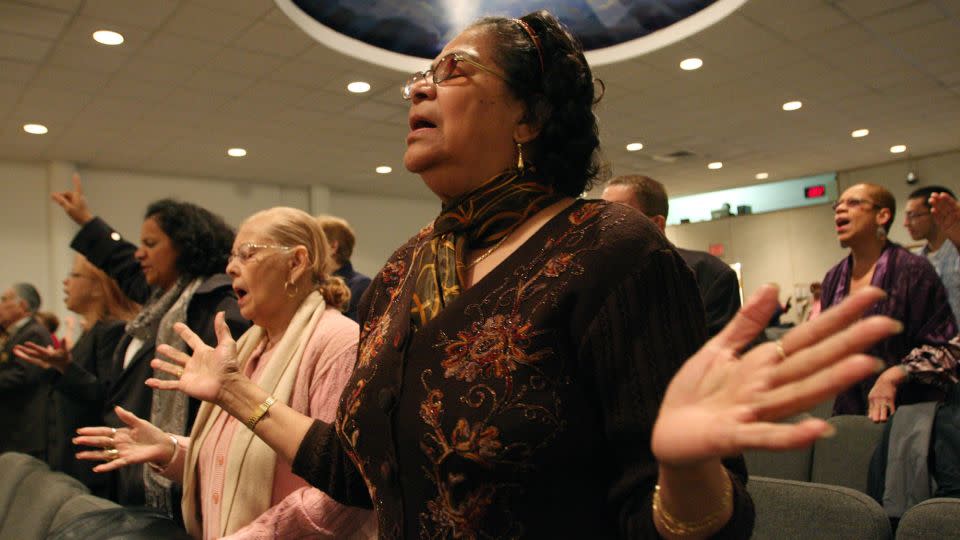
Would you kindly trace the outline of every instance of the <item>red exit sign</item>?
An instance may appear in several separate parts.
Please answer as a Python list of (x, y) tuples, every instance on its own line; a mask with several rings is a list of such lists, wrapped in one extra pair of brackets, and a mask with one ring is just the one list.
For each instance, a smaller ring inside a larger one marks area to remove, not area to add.
[(805, 187), (805, 198), (811, 199), (812, 198), (818, 198), (822, 197), (826, 195), (826, 189), (825, 185), (817, 185)]

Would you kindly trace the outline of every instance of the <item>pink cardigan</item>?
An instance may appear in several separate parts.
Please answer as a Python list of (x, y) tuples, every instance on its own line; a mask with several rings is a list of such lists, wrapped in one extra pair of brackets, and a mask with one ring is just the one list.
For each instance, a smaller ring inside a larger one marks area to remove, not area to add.
[[(290, 538), (326, 536), (339, 538), (348, 536), (371, 517), (371, 511), (343, 506), (292, 473), (289, 463), (278, 460), (274, 478), (271, 508), (253, 522), (228, 537), (232, 539)], [(341, 394), (352, 373), (357, 355), (358, 325), (333, 308), (327, 308), (306, 347), (289, 404), (294, 410), (326, 422), (333, 422)], [(199, 491), (205, 539), (214, 538), (219, 528), (221, 494), (223, 489), (227, 454), (233, 434), (238, 429), (245, 429), (240, 422), (227, 414), (221, 412), (200, 451), (198, 465)], [(246, 375), (257, 383), (263, 367), (270, 360), (271, 352), (264, 353), (262, 344), (247, 364)], [(167, 476), (181, 481), (186, 451), (177, 451), (173, 462), (163, 472)], [(317, 364), (325, 364), (328, 357), (334, 363), (322, 376), (314, 371)], [(190, 439), (182, 436), (180, 443), (185, 449)]]

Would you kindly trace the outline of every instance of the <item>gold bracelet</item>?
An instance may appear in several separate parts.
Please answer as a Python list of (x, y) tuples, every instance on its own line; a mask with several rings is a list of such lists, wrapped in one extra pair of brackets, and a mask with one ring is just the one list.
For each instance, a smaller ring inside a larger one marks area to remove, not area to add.
[(248, 419), (246, 425), (252, 432), (254, 429), (257, 424), (267, 412), (269, 409), (276, 401), (273, 396), (269, 396), (263, 403), (262, 402)]
[(716, 526), (733, 504), (732, 495), (732, 481), (728, 477), (721, 498), (721, 507), (717, 510), (697, 521), (691, 522), (684, 522), (673, 516), (664, 508), (660, 495), (660, 487), (658, 483), (655, 487), (652, 503), (653, 514), (660, 517), (661, 522), (666, 530), (672, 534), (680, 536), (685, 536), (699, 534)]
[(179, 443), (177, 439), (174, 435), (169, 433), (165, 433), (166, 436), (168, 436), (173, 445), (173, 453), (170, 460), (164, 465), (159, 465), (152, 462), (148, 462), (149, 467), (155, 472), (160, 473), (166, 469), (173, 462), (176, 457), (179, 447)]

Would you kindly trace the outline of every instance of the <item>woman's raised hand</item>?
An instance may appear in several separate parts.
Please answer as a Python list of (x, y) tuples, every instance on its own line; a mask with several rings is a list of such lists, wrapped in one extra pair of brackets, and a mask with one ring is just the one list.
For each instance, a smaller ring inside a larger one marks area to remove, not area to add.
[(77, 430), (79, 436), (73, 439), (73, 444), (97, 448), (97, 450), (80, 451), (76, 455), (77, 459), (106, 462), (93, 468), (93, 472), (106, 472), (118, 469), (131, 464), (152, 463), (159, 465), (166, 465), (173, 459), (175, 450), (169, 436), (156, 426), (118, 406), (114, 408), (118, 416), (128, 427), (124, 428), (98, 427), (84, 427)]
[(152, 359), (151, 366), (174, 376), (173, 380), (152, 378), (146, 380), (146, 384), (152, 388), (164, 390), (178, 390), (194, 398), (219, 404), (224, 384), (232, 377), (239, 376), (239, 368), (237, 346), (225, 321), (224, 312), (218, 312), (215, 319), (215, 327), (218, 343), (216, 348), (212, 348), (204, 343), (202, 339), (182, 323), (177, 323), (173, 328), (193, 351), (192, 356), (167, 345), (160, 345), (157, 349), (158, 354), (168, 357), (172, 362), (165, 361), (158, 358)]
[(86, 200), (83, 194), (79, 174), (74, 173), (72, 180), (74, 188), (72, 191), (56, 192), (51, 194), (52, 200), (62, 207), (69, 217), (79, 225), (83, 225), (92, 220), (94, 216), (89, 210)]
[(14, 346), (13, 351), (14, 355), (23, 360), (29, 363), (44, 369), (54, 369), (63, 374), (72, 361), (68, 346), (68, 344), (65, 339), (63, 347), (41, 346), (33, 342), (28, 342)]
[(775, 343), (761, 344), (740, 358), (739, 353), (763, 328), (776, 308), (778, 289), (768, 284), (754, 294), (730, 323), (682, 366), (669, 385), (654, 428), (652, 448), (660, 464), (679, 466), (693, 465), (712, 459), (734, 455), (749, 449), (783, 450), (807, 446), (820, 437), (829, 436), (831, 428), (824, 420), (811, 418), (795, 424), (780, 424), (777, 420), (808, 410), (878, 370), (879, 360), (861, 353), (876, 342), (903, 330), (899, 322), (879, 315), (859, 320), (866, 310), (886, 294), (870, 286), (852, 294), (842, 303), (824, 312), (816, 319), (798, 326)]

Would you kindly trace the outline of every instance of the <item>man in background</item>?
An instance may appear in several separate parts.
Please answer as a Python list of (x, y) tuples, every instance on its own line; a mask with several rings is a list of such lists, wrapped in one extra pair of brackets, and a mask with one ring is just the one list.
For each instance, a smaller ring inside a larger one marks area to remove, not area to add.
[[(676, 248), (680, 255), (694, 272), (704, 305), (708, 332), (711, 337), (717, 334), (733, 317), (739, 309), (741, 304), (738, 278), (732, 268), (721, 260), (705, 252)], [(629, 175), (612, 178), (607, 184), (602, 195), (603, 200), (625, 204), (640, 211), (664, 231), (669, 209), (668, 197), (664, 185), (651, 178), (639, 175)]]
[(317, 219), (330, 245), (331, 255), (334, 264), (333, 275), (343, 278), (352, 293), (349, 308), (344, 314), (358, 323), (357, 307), (363, 294), (371, 282), (370, 278), (355, 271), (350, 260), (356, 241), (355, 234), (348, 222), (335, 216), (321, 215)]
[(50, 382), (43, 369), (29, 364), (15, 357), (12, 352), (13, 346), (31, 341), (42, 346), (50, 346), (52, 342), (49, 331), (34, 318), (40, 304), (40, 297), (35, 287), (25, 283), (18, 283), (8, 288), (0, 297), (0, 323), (9, 337), (0, 352), (0, 435), (0, 452), (15, 451), (26, 453), (41, 459), (46, 460), (47, 434), (52, 419), (48, 418), (49, 395), (52, 390)]
[(948, 299), (955, 318), (960, 319), (960, 257), (956, 246), (947, 240), (946, 234), (933, 217), (928, 200), (932, 193), (946, 193), (955, 199), (953, 191), (941, 186), (928, 186), (913, 191), (909, 196), (905, 209), (905, 218), (904, 225), (913, 240), (927, 242), (916, 254), (925, 256), (932, 264), (944, 285), (948, 295)]

